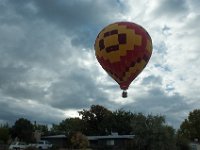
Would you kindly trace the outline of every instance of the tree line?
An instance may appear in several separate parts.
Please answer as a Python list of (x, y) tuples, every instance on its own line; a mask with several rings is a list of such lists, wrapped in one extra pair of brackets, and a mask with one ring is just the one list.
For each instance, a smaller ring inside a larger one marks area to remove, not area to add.
[(100, 135), (109, 135), (114, 132), (116, 132), (121, 135), (128, 135), (132, 134), (135, 135), (133, 142), (135, 149), (146, 150), (146, 149), (151, 150), (169, 150), (167, 149), (176, 150), (185, 150), (189, 149), (189, 142), (195, 139), (200, 139), (200, 110), (197, 109), (189, 113), (188, 118), (183, 121), (180, 127), (180, 129), (176, 130), (165, 122), (165, 117), (161, 115), (145, 115), (141, 113), (134, 113), (130, 111), (126, 111), (122, 109), (112, 111), (102, 106), (98, 105), (92, 105), (89, 110), (85, 109), (78, 112), (80, 117), (68, 118), (64, 119), (58, 124), (53, 124), (50, 130), (46, 125), (40, 125), (35, 123), (31, 123), (28, 119), (22, 118), (16, 120), (15, 124), (11, 127), (7, 124), (0, 126), (0, 142), (5, 143), (11, 138), (12, 139), (17, 137), (21, 140), (28, 142), (32, 142), (34, 140), (32, 135), (35, 130), (39, 130), (45, 135), (51, 135), (64, 134), (68, 137), (72, 137), (76, 133), (80, 133), (87, 136)]

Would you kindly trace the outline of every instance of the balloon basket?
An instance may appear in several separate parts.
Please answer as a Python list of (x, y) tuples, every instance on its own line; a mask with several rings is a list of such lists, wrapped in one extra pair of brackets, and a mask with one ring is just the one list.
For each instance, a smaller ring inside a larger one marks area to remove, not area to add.
[(124, 90), (122, 93), (122, 97), (125, 98), (127, 98), (128, 94), (127, 91)]

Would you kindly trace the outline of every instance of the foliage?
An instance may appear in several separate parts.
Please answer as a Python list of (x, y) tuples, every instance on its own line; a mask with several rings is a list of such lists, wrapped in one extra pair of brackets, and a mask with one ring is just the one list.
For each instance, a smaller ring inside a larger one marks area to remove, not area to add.
[(62, 130), (61, 130), (59, 125), (53, 124), (52, 125), (52, 126), (50, 130), (50, 133), (48, 134), (53, 135), (64, 134)]
[(144, 149), (153, 150), (168, 150), (168, 149), (172, 150), (176, 148), (175, 145), (175, 132), (173, 128), (164, 124), (165, 122), (165, 120), (163, 116), (151, 116), (153, 115), (144, 116), (144, 115), (140, 113), (138, 114), (134, 114), (131, 125), (132, 125), (132, 131), (135, 135), (135, 140), (134, 138), (136, 150), (137, 149), (146, 150)]
[(79, 111), (79, 115), (81, 115), (84, 126), (84, 128), (83, 133), (87, 135), (105, 135), (110, 133), (112, 129), (112, 112), (104, 107), (99, 105), (92, 105), (90, 109), (91, 110), (85, 110)]
[(190, 142), (187, 138), (183, 137), (181, 137), (177, 135), (176, 140), (176, 142), (177, 150), (190, 150), (189, 142)]
[(62, 121), (59, 125), (59, 130), (63, 131), (65, 134), (70, 135), (68, 134), (76, 132), (80, 132), (82, 131), (84, 127), (83, 126), (83, 122), (80, 118), (76, 117), (77, 118), (68, 118)]
[(27, 142), (31, 142), (33, 139), (33, 134), (34, 128), (30, 121), (26, 119), (22, 118), (21, 118), (17, 120), (12, 128), (12, 135), (14, 138), (17, 137), (21, 140)]
[(4, 142), (2, 143), (5, 144), (8, 142), (10, 136), (9, 135), (9, 129), (7, 125), (5, 126), (6, 125), (1, 125), (0, 130), (0, 142)]
[(196, 109), (189, 113), (189, 114), (188, 118), (183, 121), (178, 132), (179, 137), (183, 137), (189, 139), (193, 141), (195, 139), (196, 139), (200, 140), (200, 109)]
[(73, 148), (79, 148), (83, 149), (88, 147), (89, 143), (87, 137), (80, 132), (77, 132), (73, 134), (70, 140), (71, 144)]
[(116, 132), (120, 134), (130, 134), (132, 130), (131, 124), (132, 116), (133, 118), (133, 113), (125, 111), (121, 109), (120, 110), (114, 111), (112, 115), (113, 115), (113, 120), (112, 125), (113, 123), (112, 127), (112, 131)]
[(34, 130), (38, 130), (39, 131), (43, 134), (41, 135), (48, 135), (48, 129), (47, 125), (36, 124), (36, 121), (34, 125)]

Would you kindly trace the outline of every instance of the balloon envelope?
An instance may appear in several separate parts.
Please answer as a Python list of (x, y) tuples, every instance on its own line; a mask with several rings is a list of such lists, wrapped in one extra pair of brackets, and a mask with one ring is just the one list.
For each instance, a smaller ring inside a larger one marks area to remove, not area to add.
[(150, 36), (144, 28), (134, 23), (130, 22), (116, 22), (105, 27), (98, 35), (95, 41), (95, 51), (96, 57), (98, 61), (104, 70), (119, 84), (121, 89), (127, 90), (130, 84), (146, 66), (151, 56), (152, 52), (152, 41)]

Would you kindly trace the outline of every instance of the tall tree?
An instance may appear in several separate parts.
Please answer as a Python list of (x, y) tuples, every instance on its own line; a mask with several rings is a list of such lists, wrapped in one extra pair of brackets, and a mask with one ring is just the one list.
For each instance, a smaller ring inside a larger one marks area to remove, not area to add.
[(162, 116), (154, 116), (150, 115), (146, 116), (140, 113), (136, 114), (134, 114), (134, 116), (132, 120), (132, 130), (135, 135), (135, 140), (134, 138), (136, 148), (142, 150), (168, 150), (168, 149), (172, 150), (176, 149), (175, 144), (175, 132), (173, 128), (169, 126), (165, 125), (165, 118)]
[(47, 125), (38, 124), (37, 125), (35, 121), (34, 128), (35, 132), (37, 130), (41, 132), (43, 136), (44, 135), (48, 135), (48, 129)]
[(60, 123), (59, 126), (59, 130), (64, 131), (62, 132), (68, 135), (75, 132), (82, 132), (84, 127), (83, 125), (83, 121), (79, 118), (77, 117), (75, 118), (67, 118)]
[(27, 142), (31, 142), (33, 139), (33, 133), (34, 129), (33, 125), (29, 120), (22, 118), (21, 118), (17, 120), (12, 128), (12, 134), (14, 138), (17, 137), (21, 140)]
[(91, 110), (85, 110), (79, 111), (79, 114), (82, 118), (84, 124), (85, 130), (82, 132), (87, 135), (105, 135), (110, 133), (112, 128), (112, 112), (104, 107), (99, 105), (92, 105), (90, 109)]
[(59, 125), (55, 124), (52, 124), (52, 126), (50, 130), (49, 134), (52, 135), (64, 134), (64, 132), (60, 129)]
[(10, 137), (9, 131), (9, 127), (8, 124), (4, 124), (6, 125), (1, 125), (0, 128), (0, 144), (1, 142), (5, 144), (8, 142), (8, 141)]
[(194, 139), (198, 139), (200, 142), (200, 109), (196, 109), (189, 113), (189, 114), (188, 118), (184, 120), (180, 126), (180, 128), (178, 132), (179, 136), (181, 136), (189, 139), (193, 141)]
[(132, 130), (131, 126), (131, 122), (133, 115), (134, 114), (129, 111), (126, 111), (122, 109), (118, 110), (113, 112), (113, 119), (114, 117), (113, 121), (115, 121), (111, 123), (113, 124), (112, 127), (112, 131), (115, 132), (119, 133), (120, 134), (130, 134)]

